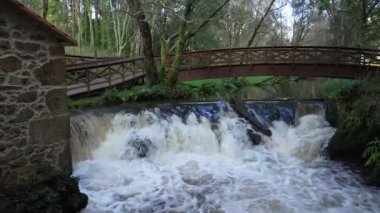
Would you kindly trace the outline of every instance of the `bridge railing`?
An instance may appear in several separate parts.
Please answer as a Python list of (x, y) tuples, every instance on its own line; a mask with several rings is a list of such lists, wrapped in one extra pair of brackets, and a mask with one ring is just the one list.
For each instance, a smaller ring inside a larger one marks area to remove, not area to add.
[(79, 64), (71, 64), (66, 66), (66, 85), (68, 85), (68, 95), (73, 95), (85, 92), (90, 92), (94, 90), (109, 87), (126, 81), (144, 75), (144, 69), (143, 62), (142, 58), (129, 59), (119, 58), (111, 58), (107, 59), (100, 59), (91, 61), (87, 61)]
[[(179, 71), (196, 70), (206, 70), (211, 67), (229, 67), (245, 65), (274, 65), (283, 64), (296, 66), (303, 64), (344, 66), (354, 66), (380, 69), (380, 50), (350, 48), (334, 47), (309, 47), (305, 46), (299, 47), (294, 46), (280, 47), (264, 47), (242, 48), (223, 49), (185, 53), (182, 58), (182, 62)], [(68, 56), (66, 59), (68, 64), (66, 70), (66, 82), (70, 91), (83, 92), (89, 92), (96, 89), (112, 86), (118, 83), (144, 75), (143, 57), (128, 59), (118, 57), (106, 58), (76, 57)], [(170, 66), (172, 58), (170, 56), (168, 66)], [(159, 56), (154, 59), (159, 60)]]
[(250, 64), (266, 64), (270, 65), (281, 64), (317, 64), (347, 65), (368, 66), (380, 66), (380, 51), (376, 50), (348, 48), (328, 47), (256, 47), (254, 48), (241, 48), (225, 49), (188, 53), (183, 55), (181, 70), (188, 70), (208, 67), (227, 66)]
[(109, 59), (124, 58), (122, 57), (97, 57), (87, 56), (69, 55), (65, 55), (65, 60), (67, 65), (79, 64), (87, 62), (91, 62), (104, 59)]

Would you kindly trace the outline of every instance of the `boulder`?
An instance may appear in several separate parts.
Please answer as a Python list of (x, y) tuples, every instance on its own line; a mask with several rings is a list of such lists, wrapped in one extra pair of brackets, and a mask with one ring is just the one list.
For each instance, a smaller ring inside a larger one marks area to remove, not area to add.
[(150, 139), (144, 138), (144, 139), (137, 137), (135, 137), (128, 141), (127, 144), (129, 146), (126, 151), (125, 156), (127, 159), (142, 158), (148, 157), (149, 155), (150, 148), (152, 147), (152, 143)]
[(255, 131), (251, 129), (247, 129), (247, 134), (251, 141), (253, 145), (259, 145), (261, 142), (261, 136), (255, 132)]

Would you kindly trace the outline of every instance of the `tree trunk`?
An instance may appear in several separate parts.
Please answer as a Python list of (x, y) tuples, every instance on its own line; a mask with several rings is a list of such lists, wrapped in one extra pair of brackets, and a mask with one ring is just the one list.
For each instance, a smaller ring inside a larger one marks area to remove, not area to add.
[(145, 19), (145, 15), (141, 8), (141, 4), (139, 0), (127, 0), (128, 4), (131, 10), (133, 16), (136, 20), (140, 33), (142, 41), (144, 60), (144, 67), (146, 72), (147, 78), (149, 85), (153, 85), (159, 83), (158, 79), (158, 75), (156, 69), (153, 53), (152, 40), (151, 30), (149, 25)]
[(44, 0), (42, 1), (43, 5), (43, 10), (42, 15), (44, 19), (46, 19), (48, 12), (48, 1), (50, 0)]
[(177, 80), (177, 72), (179, 68), (181, 62), (181, 58), (183, 54), (183, 49), (186, 41), (186, 37), (187, 23), (189, 19), (194, 7), (196, 3), (196, 0), (187, 0), (186, 3), (185, 9), (184, 18), (181, 23), (179, 30), (178, 37), (176, 45), (176, 49), (174, 58), (172, 64), (171, 68), (168, 75), (167, 82), (166, 82), (168, 86), (172, 87), (176, 84)]
[(161, 59), (159, 74), (159, 78), (161, 82), (165, 81), (166, 77), (166, 71), (167, 63), (169, 52), (169, 41), (162, 38), (160, 41), (161, 44), (160, 49), (160, 57), (161, 55), (160, 61)]

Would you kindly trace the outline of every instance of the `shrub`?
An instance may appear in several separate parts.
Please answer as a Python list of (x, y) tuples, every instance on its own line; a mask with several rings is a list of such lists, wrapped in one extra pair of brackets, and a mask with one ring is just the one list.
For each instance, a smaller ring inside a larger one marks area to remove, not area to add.
[(375, 139), (375, 140), (369, 143), (368, 142), (368, 146), (366, 149), (363, 154), (363, 156), (366, 160), (366, 165), (371, 165), (376, 166), (380, 165), (380, 139), (378, 138)]

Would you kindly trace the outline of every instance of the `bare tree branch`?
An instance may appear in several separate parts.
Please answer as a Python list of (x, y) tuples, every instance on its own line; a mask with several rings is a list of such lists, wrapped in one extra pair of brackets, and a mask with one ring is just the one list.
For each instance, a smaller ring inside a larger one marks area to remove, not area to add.
[(253, 33), (250, 38), (247, 44), (248, 47), (251, 46), (252, 43), (258, 32), (258, 31), (261, 27), (265, 19), (269, 13), (273, 4), (274, 4), (275, 0), (271, 0), (271, 1), (263, 16), (261, 18), (259, 22), (255, 28)]

